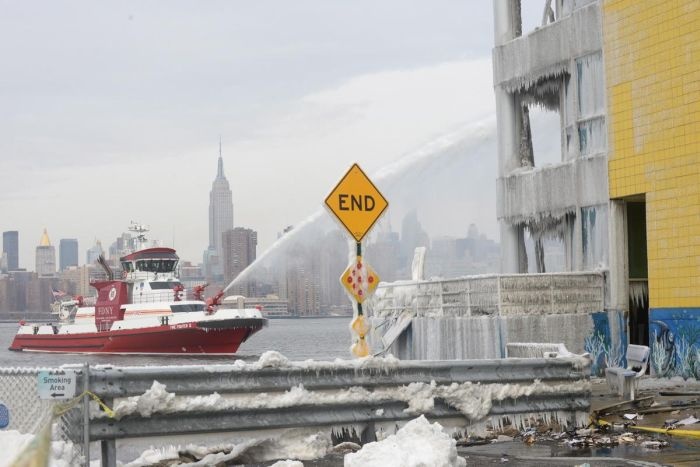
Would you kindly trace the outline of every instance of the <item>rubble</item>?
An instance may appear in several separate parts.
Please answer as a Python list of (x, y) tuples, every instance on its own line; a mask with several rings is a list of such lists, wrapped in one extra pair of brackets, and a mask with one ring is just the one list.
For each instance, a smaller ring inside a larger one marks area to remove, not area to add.
[[(497, 443), (521, 442), (526, 445), (541, 444), (546, 444), (563, 447), (572, 450), (582, 450), (594, 447), (614, 447), (620, 445), (636, 445), (642, 448), (658, 450), (668, 447), (669, 443), (663, 439), (664, 434), (635, 432), (636, 422), (644, 418), (638, 414), (634, 413), (623, 414), (623, 422), (608, 422), (601, 419), (599, 424), (593, 423), (584, 428), (568, 430), (565, 426), (554, 424), (547, 424), (540, 420), (531, 420), (531, 425), (521, 430), (515, 429), (511, 426), (500, 429), (492, 427), (487, 427), (485, 434), (481, 436), (470, 435), (457, 440), (457, 446), (462, 447), (469, 447)], [(691, 416), (682, 421), (696, 423), (700, 421)], [(673, 426), (680, 426), (680, 420), (673, 420)]]

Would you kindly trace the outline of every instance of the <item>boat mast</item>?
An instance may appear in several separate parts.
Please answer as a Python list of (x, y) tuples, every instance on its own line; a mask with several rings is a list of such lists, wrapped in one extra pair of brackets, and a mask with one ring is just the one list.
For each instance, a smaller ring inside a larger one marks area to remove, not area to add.
[(135, 252), (146, 248), (147, 240), (145, 234), (150, 230), (149, 227), (143, 224), (139, 224), (138, 222), (131, 221), (130, 225), (128, 230), (136, 234), (136, 238), (134, 239), (135, 247)]

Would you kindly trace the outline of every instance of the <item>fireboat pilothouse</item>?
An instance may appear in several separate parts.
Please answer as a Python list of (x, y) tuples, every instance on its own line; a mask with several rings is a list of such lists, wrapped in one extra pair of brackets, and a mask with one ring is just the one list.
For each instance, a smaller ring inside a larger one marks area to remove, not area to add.
[[(228, 309), (220, 306), (223, 291), (205, 300), (201, 297), (207, 284), (194, 287), (191, 293), (192, 299), (183, 299), (187, 292), (179, 280), (177, 267), (179, 259), (174, 249), (158, 247), (141, 249), (121, 258), (122, 277), (117, 279), (102, 257), (99, 262), (106, 272), (109, 279), (90, 283), (98, 292), (93, 304), (82, 297), (64, 297), (52, 305), (52, 313), (59, 315), (58, 323), (40, 325), (22, 323), (9, 350), (82, 353), (197, 354), (232, 354), (253, 334), (268, 324), (258, 309)], [(136, 226), (137, 245), (145, 245), (145, 227)]]

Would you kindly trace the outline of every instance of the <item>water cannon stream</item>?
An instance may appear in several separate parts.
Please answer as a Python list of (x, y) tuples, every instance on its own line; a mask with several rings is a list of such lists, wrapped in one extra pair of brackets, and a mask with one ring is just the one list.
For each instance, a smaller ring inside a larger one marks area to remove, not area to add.
[[(411, 189), (414, 180), (424, 178), (436, 164), (445, 164), (460, 158), (469, 157), (477, 147), (485, 142), (494, 144), (493, 153), (495, 158), (495, 140), (496, 124), (495, 117), (491, 116), (438, 137), (424, 145), (376, 171), (371, 177), (387, 197), (391, 199), (402, 189)], [(284, 250), (288, 245), (292, 245), (324, 222), (331, 224), (331, 217), (324, 208), (320, 208), (280, 238), (223, 289), (224, 293), (228, 291), (234, 286), (247, 280), (262, 265), (276, 254)]]

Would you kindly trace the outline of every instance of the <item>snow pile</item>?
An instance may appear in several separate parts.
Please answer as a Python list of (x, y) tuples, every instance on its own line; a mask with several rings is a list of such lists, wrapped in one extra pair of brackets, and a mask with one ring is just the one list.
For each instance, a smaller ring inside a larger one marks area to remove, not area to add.
[[(329, 434), (306, 429), (290, 429), (274, 437), (263, 437), (248, 439), (232, 444), (222, 444), (215, 446), (207, 446), (187, 445), (184, 449), (174, 446), (168, 446), (158, 449), (151, 448), (143, 453), (136, 459), (124, 465), (123, 467), (141, 467), (153, 465), (176, 465), (180, 467), (203, 467), (233, 463), (241, 464), (265, 462), (277, 459), (288, 459), (275, 463), (280, 467), (303, 467), (303, 463), (293, 459), (310, 460), (323, 457), (332, 450), (332, 442)], [(182, 461), (193, 457), (200, 460), (192, 462)]]
[(263, 368), (276, 368), (285, 367), (289, 366), (289, 359), (279, 352), (275, 351), (265, 351), (258, 360), (258, 364)]
[[(415, 414), (426, 413), (434, 407), (435, 398), (443, 399), (447, 404), (457, 409), (472, 422), (478, 421), (487, 416), (494, 402), (544, 394), (576, 393), (590, 390), (590, 382), (585, 380), (552, 385), (536, 380), (530, 384), (484, 384), (467, 382), (459, 384), (437, 385), (434, 381), (428, 384), (420, 382), (398, 387), (377, 388), (373, 391), (357, 386), (337, 391), (309, 391), (300, 385), (279, 393), (259, 393), (222, 396), (216, 393), (207, 396), (185, 397), (176, 397), (174, 393), (168, 393), (163, 385), (155, 381), (151, 389), (141, 396), (134, 396), (118, 402), (114, 407), (115, 417), (118, 419), (136, 413), (148, 418), (154, 413), (168, 413), (202, 411), (207, 410), (211, 411), (290, 407), (309, 404), (320, 405), (339, 405), (365, 402), (378, 403), (394, 401), (401, 401), (407, 404), (406, 412)], [(97, 412), (96, 416), (106, 416)]]
[[(257, 439), (251, 439), (234, 446), (229, 451), (227, 448), (226, 452), (211, 452), (196, 462), (190, 463), (179, 464), (180, 467), (203, 467), (222, 464), (236, 459), (251, 448), (264, 441), (263, 440)], [(202, 449), (207, 449), (203, 447)]]
[(344, 459), (344, 467), (382, 466), (387, 467), (459, 467), (466, 466), (466, 461), (457, 455), (456, 441), (443, 431), (442, 427), (437, 422), (431, 425), (423, 415), (409, 422), (394, 435), (389, 436), (382, 441), (366, 444), (359, 452), (347, 454)]
[(257, 461), (261, 461), (285, 458), (303, 460), (311, 460), (320, 458), (332, 451), (333, 447), (330, 433), (308, 429), (292, 429), (279, 436), (272, 438), (268, 438), (257, 444), (246, 452), (247, 459)]
[(392, 355), (388, 355), (383, 357), (374, 357), (370, 356), (363, 358), (350, 360), (346, 360), (338, 358), (333, 361), (317, 361), (313, 360), (299, 361), (291, 361), (284, 355), (276, 351), (266, 351), (260, 357), (257, 362), (248, 363), (242, 360), (237, 360), (231, 365), (211, 365), (207, 366), (208, 370), (213, 372), (222, 371), (231, 371), (238, 372), (255, 371), (267, 368), (299, 369), (309, 371), (350, 369), (357, 370), (375, 370), (388, 372), (399, 366), (400, 360)]
[(286, 459), (288, 460), (282, 460), (275, 463), (270, 466), (271, 467), (304, 467), (303, 463), (299, 461), (292, 460)]
[(145, 451), (136, 459), (124, 465), (124, 467), (142, 467), (151, 466), (155, 464), (163, 463), (165, 461), (175, 461), (180, 459), (179, 450), (175, 447), (171, 446), (167, 446), (162, 448), (150, 448)]
[[(15, 459), (29, 444), (33, 440), (35, 435), (30, 433), (26, 434), (15, 430), (2, 430), (0, 436), (0, 467), (10, 466)], [(49, 463), (49, 467), (72, 467), (75, 463), (75, 459), (76, 455), (73, 443), (69, 441), (56, 440), (51, 442), (51, 449)]]
[(56, 436), (54, 436), (54, 440), (51, 444), (51, 448), (50, 467), (73, 467), (75, 464), (77, 453), (72, 441), (56, 440)]
[(0, 467), (10, 466), (10, 464), (15, 458), (31, 441), (35, 436), (32, 434), (24, 434), (14, 430), (9, 430), (5, 431), (0, 431), (0, 451), (2, 455), (0, 459)]
[(166, 391), (166, 386), (154, 380), (151, 388), (142, 395), (130, 397), (120, 402), (115, 408), (115, 414), (122, 413), (116, 417), (118, 418), (126, 414), (137, 413), (144, 417), (149, 417), (154, 413), (163, 411), (172, 405), (175, 394)]

